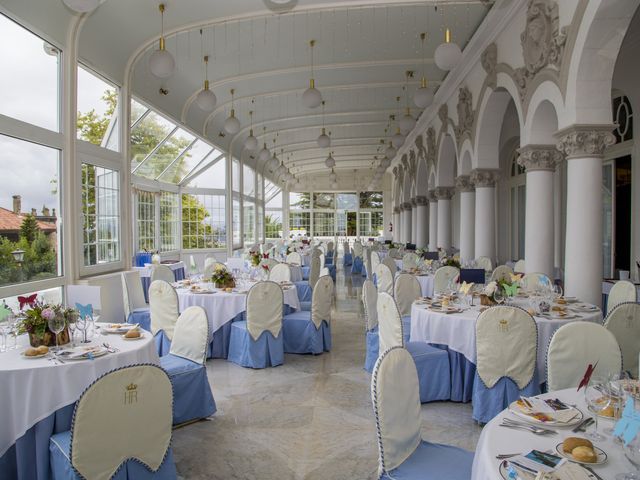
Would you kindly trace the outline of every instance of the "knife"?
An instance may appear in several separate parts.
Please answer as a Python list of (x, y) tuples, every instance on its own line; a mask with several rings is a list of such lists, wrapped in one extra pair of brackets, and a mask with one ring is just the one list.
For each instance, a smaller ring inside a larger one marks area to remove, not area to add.
[(592, 417), (588, 417), (572, 430), (575, 433), (581, 431), (585, 431), (587, 426), (588, 426), (595, 421)]
[(587, 466), (583, 464), (582, 467), (592, 474), (597, 480), (605, 480), (595, 472), (592, 468)]

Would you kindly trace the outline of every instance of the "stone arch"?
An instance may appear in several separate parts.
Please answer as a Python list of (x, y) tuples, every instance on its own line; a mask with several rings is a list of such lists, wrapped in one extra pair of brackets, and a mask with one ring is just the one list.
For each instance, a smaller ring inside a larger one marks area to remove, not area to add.
[(524, 129), (523, 127), (521, 145), (534, 144), (541, 144), (550, 145), (555, 144), (554, 134), (558, 131), (558, 112), (563, 112), (564, 106), (561, 93), (555, 82), (547, 81), (540, 85), (534, 92), (528, 106)]
[(445, 135), (440, 143), (436, 173), (436, 180), (437, 186), (453, 186), (454, 184), (457, 156), (455, 143), (452, 136), (449, 135)]
[(418, 157), (418, 161), (416, 177), (415, 183), (416, 185), (416, 194), (419, 196), (425, 196), (428, 190), (429, 176), (429, 167), (426, 158), (422, 158)]
[(466, 139), (462, 144), (460, 148), (460, 152), (458, 156), (458, 165), (457, 169), (458, 175), (468, 175), (473, 168), (472, 161), (472, 144), (470, 139)]

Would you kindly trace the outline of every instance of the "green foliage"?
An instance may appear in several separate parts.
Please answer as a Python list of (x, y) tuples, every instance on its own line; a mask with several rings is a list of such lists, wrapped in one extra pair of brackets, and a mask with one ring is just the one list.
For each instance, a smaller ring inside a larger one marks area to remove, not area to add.
[(114, 112), (117, 107), (117, 93), (115, 89), (107, 89), (101, 98), (107, 106), (104, 116), (100, 116), (93, 109), (86, 113), (78, 112), (77, 119), (77, 125), (78, 135), (80, 139), (87, 141), (96, 145), (101, 145)]
[[(57, 256), (47, 237), (43, 233), (38, 231), (35, 236), (34, 240), (30, 243), (23, 237), (17, 242), (13, 242), (5, 237), (0, 237), (0, 285), (13, 284), (29, 280), (35, 280), (53, 277), (57, 276)], [(20, 267), (15, 261), (11, 252), (20, 248), (25, 251), (23, 263)]]
[(23, 220), (20, 229), (20, 238), (24, 239), (29, 243), (34, 241), (39, 231), (39, 229), (36, 218), (32, 214), (27, 214)]
[(276, 238), (282, 238), (282, 222), (278, 220), (275, 216), (271, 214), (267, 214), (265, 217), (265, 235), (267, 239)]

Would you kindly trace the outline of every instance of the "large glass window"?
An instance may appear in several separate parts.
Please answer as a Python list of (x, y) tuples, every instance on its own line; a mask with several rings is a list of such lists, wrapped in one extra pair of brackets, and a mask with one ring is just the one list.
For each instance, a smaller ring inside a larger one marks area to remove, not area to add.
[(182, 243), (184, 249), (217, 248), (223, 248), (226, 244), (225, 209), (225, 197), (220, 195), (182, 194)]
[(366, 237), (377, 237), (382, 236), (384, 232), (383, 219), (383, 211), (359, 211), (360, 229), (360, 235)]
[(120, 257), (119, 239), (120, 235), (120, 217), (119, 204), (120, 184), (118, 171), (84, 163), (82, 167), (82, 209), (84, 221), (84, 236), (83, 240), (84, 256), (84, 265), (88, 266), (119, 261)]
[(137, 236), (138, 242), (137, 251), (156, 251), (155, 234), (155, 228), (156, 224), (155, 213), (155, 193), (144, 191), (139, 191), (137, 195), (138, 208), (137, 209)]
[(256, 192), (255, 191), (255, 177), (254, 170), (245, 164), (243, 167), (243, 195), (254, 197)]
[[(176, 127), (177, 126), (154, 111), (150, 111), (143, 116), (136, 122), (132, 125), (131, 134), (131, 170), (137, 172), (136, 168), (143, 168), (139, 166)], [(165, 154), (172, 153), (177, 157), (178, 151), (169, 152), (168, 148), (164, 148), (161, 153)]]
[(194, 136), (182, 129), (177, 129), (171, 134), (169, 138), (160, 145), (140, 166), (135, 172), (136, 175), (152, 179), (159, 177), (168, 171), (170, 167), (173, 167), (186, 152), (188, 147), (191, 145), (195, 138)]
[(264, 208), (262, 204), (257, 204), (256, 219), (256, 240), (260, 242), (264, 240)]
[[(59, 150), (6, 136), (0, 135), (0, 200), (0, 285), (4, 285), (55, 277), (61, 274), (59, 259), (60, 242), (58, 217), (59, 213)], [(17, 262), (13, 252), (24, 250), (23, 262)]]
[(77, 104), (78, 111), (77, 122), (77, 138), (115, 151), (119, 151), (119, 131), (117, 119), (118, 105), (118, 91), (116, 87), (101, 78), (83, 66), (78, 66), (78, 81)]
[(310, 212), (304, 212), (290, 211), (290, 233), (295, 236), (310, 236)]
[(265, 236), (267, 240), (278, 239), (282, 238), (283, 234), (282, 229), (282, 209), (278, 210), (267, 210), (265, 217)]
[(241, 219), (240, 204), (240, 200), (237, 194), (234, 194), (232, 202), (232, 218), (233, 240), (233, 245), (236, 246), (241, 243), (240, 232), (240, 223)]
[(211, 166), (204, 166), (198, 169), (196, 172), (200, 172), (202, 169), (206, 169), (202, 173), (193, 173), (193, 179), (187, 183), (191, 187), (199, 187), (216, 189), (220, 189), (224, 190), (226, 185), (226, 160), (223, 156), (217, 160), (214, 159), (218, 156), (213, 156), (215, 153), (210, 156), (210, 160), (215, 163)]
[(254, 230), (255, 220), (255, 205), (253, 201), (244, 200), (243, 205), (243, 228), (244, 240), (245, 244), (251, 244), (255, 242), (255, 234)]
[(334, 236), (335, 233), (334, 212), (320, 212), (314, 211), (313, 217), (314, 229), (314, 236), (319, 237), (325, 237)]
[(240, 192), (241, 190), (240, 185), (240, 164), (236, 159), (232, 159), (232, 190), (235, 192)]
[(313, 193), (313, 209), (335, 209), (335, 194), (331, 193)]
[(160, 252), (174, 251), (179, 249), (178, 239), (180, 223), (179, 206), (179, 199), (178, 194), (170, 192), (163, 191), (160, 196)]
[(58, 49), (6, 17), (0, 14), (0, 63), (3, 67), (3, 72), (0, 76), (0, 113), (28, 123), (54, 131), (59, 131), (59, 100), (60, 96), (59, 71), (60, 53)]
[(187, 175), (207, 157), (214, 149), (207, 143), (202, 140), (197, 140), (183, 155), (176, 157), (176, 159), (166, 167), (166, 171), (159, 176), (158, 180), (165, 182), (176, 184), (181, 182), (183, 178)]

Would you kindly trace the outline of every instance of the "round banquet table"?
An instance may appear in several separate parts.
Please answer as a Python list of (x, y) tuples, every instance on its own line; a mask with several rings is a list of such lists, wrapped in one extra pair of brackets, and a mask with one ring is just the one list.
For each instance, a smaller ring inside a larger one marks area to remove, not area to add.
[[(509, 429), (498, 427), (503, 418), (507, 417), (521, 421), (518, 417), (505, 410), (487, 423), (483, 429), (476, 448), (472, 471), (472, 480), (502, 479), (499, 470), (501, 460), (494, 458), (499, 454), (526, 453), (533, 449), (544, 451), (549, 450), (555, 452), (555, 446), (569, 436), (584, 436), (583, 432), (571, 433), (571, 427), (550, 427), (557, 431), (558, 435), (550, 435), (538, 436), (524, 430)], [(608, 457), (607, 462), (601, 465), (592, 465), (591, 467), (595, 473), (604, 479), (614, 479), (617, 473), (626, 473), (634, 470), (631, 464), (625, 457), (621, 445), (615, 443), (610, 435), (606, 435), (606, 440), (599, 442), (593, 442), (595, 446), (604, 450)], [(569, 404), (575, 404), (583, 413), (587, 413), (583, 390), (578, 392), (573, 388), (553, 392), (541, 395), (542, 398), (558, 398), (562, 401)], [(614, 420), (599, 419), (599, 432), (603, 433), (604, 429), (612, 427)], [(588, 432), (594, 429), (592, 425), (587, 428)]]
[[(449, 351), (452, 370), (452, 393), (451, 400), (458, 401), (470, 401), (476, 361), (476, 340), (475, 324), (481, 308), (478, 304), (459, 313), (449, 314), (431, 310), (424, 304), (415, 303), (412, 305), (410, 338), (410, 342), (424, 342), (441, 347)], [(546, 348), (554, 332), (564, 324), (579, 320), (602, 323), (602, 312), (597, 309), (592, 312), (580, 312), (578, 317), (567, 319), (560, 319), (538, 316), (534, 317), (537, 325), (538, 337), (537, 370), (540, 383), (544, 383), (546, 379)], [(527, 299), (516, 299), (514, 304), (528, 309)], [(479, 303), (479, 299), (475, 299), (475, 303)]]
[(18, 338), (19, 349), (8, 351), (0, 354), (0, 478), (13, 479), (49, 479), (49, 438), (52, 434), (70, 429), (73, 406), (85, 389), (103, 374), (125, 366), (144, 363), (160, 364), (152, 334), (147, 332), (142, 340), (126, 341), (119, 335), (97, 335), (91, 343), (107, 343), (118, 351), (90, 360), (67, 360), (62, 365), (47, 358), (27, 359), (22, 354), (28, 345), (28, 337), (24, 335)]

